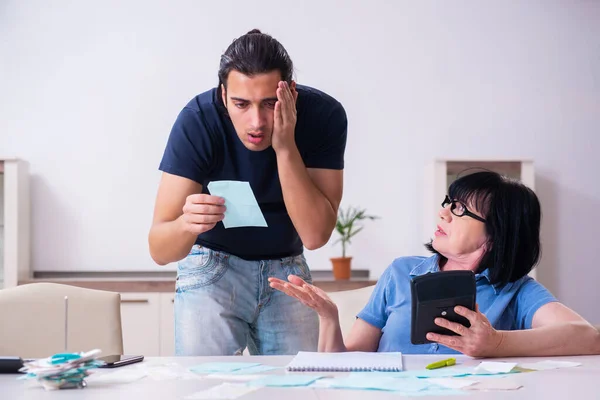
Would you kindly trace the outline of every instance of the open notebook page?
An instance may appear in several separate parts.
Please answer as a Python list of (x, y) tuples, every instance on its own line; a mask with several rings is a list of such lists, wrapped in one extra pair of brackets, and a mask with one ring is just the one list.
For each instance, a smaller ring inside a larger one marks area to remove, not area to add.
[(403, 367), (402, 360), (402, 354), (399, 352), (384, 352), (380, 353), (370, 352), (350, 352), (332, 353), (304, 352), (300, 351), (286, 367), (288, 371), (402, 371)]

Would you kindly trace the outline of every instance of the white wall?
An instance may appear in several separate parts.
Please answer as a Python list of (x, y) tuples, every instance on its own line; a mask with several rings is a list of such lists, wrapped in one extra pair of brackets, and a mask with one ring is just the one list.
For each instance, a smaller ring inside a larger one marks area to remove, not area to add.
[[(368, 224), (351, 249), (355, 268), (369, 268), (376, 277), (397, 256), (423, 253), (422, 245), (434, 227), (422, 227), (423, 167), (435, 157), (532, 158), (537, 167), (536, 188), (542, 200), (544, 255), (539, 277), (559, 298), (588, 318), (600, 322), (596, 291), (600, 273), (595, 257), (600, 198), (598, 150), (600, 114), (600, 3), (563, 1), (414, 2), (366, 1), (273, 1), (247, 2), (151, 1), (3, 1), (0, 5), (0, 154), (28, 159), (32, 172), (33, 266), (35, 270), (156, 270), (147, 252), (147, 236), (159, 173), (157, 169), (169, 130), (179, 110), (192, 96), (215, 85), (219, 56), (232, 39), (255, 27), (272, 34), (286, 46), (296, 64), (298, 82), (318, 87), (337, 97), (347, 108), (349, 127), (344, 203), (362, 206), (383, 218)], [(329, 246), (307, 255), (314, 269), (329, 269), (328, 257), (339, 253), (339, 248)]]

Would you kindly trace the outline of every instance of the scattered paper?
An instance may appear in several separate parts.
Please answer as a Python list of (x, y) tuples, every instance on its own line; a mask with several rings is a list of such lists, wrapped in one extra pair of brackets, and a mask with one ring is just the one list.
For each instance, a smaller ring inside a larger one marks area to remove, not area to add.
[(102, 373), (98, 371), (91, 374), (86, 380), (88, 384), (92, 386), (101, 385), (105, 385), (126, 384), (134, 382), (139, 380), (147, 376), (146, 372), (144, 371), (134, 369), (116, 371), (112, 372)]
[(417, 392), (427, 388), (432, 385), (425, 380), (415, 379), (400, 379), (385, 377), (378, 377), (376, 376), (368, 377), (364, 375), (359, 379), (355, 379), (351, 377), (329, 380), (329, 388), (349, 389), (372, 390), (394, 391), (405, 392)]
[(137, 364), (127, 367), (127, 370), (136, 371), (146, 374), (148, 379), (156, 381), (179, 380), (196, 380), (201, 379), (201, 376), (190, 371), (185, 367), (177, 363), (173, 363), (157, 362), (153, 360), (146, 362)]
[(243, 375), (245, 374), (222, 373), (214, 373), (205, 376), (206, 378), (223, 380), (226, 381), (247, 382), (256, 380), (260, 379), (264, 377), (264, 375), (255, 374)]
[(499, 374), (510, 373), (517, 365), (517, 363), (501, 362), (481, 362), (474, 370), (474, 374)]
[(264, 372), (271, 371), (276, 369), (280, 369), (280, 367), (276, 367), (264, 365), (258, 365), (250, 367), (233, 371), (230, 372), (230, 374), (256, 374)]
[(184, 398), (190, 400), (213, 399), (235, 399), (257, 390), (260, 388), (256, 387), (249, 387), (245, 385), (241, 384), (225, 383), (220, 384), (222, 385), (215, 386), (209, 389), (197, 392)]
[(445, 388), (456, 389), (461, 389), (479, 382), (475, 380), (466, 379), (462, 378), (461, 379), (443, 378), (431, 378), (429, 379), (425, 379), (429, 382), (436, 385), (441, 386)]
[(249, 182), (233, 181), (213, 181), (208, 183), (207, 187), (211, 195), (218, 196), (224, 198), (226, 210), (224, 214), (223, 224), (225, 228), (245, 227), (250, 226), (263, 227), (267, 227), (266, 221), (250, 186)]
[(297, 375), (293, 374), (287, 375), (269, 375), (265, 376), (260, 379), (248, 382), (248, 385), (253, 386), (260, 387), (264, 386), (275, 387), (286, 387), (303, 386), (307, 386), (319, 379), (323, 377), (322, 375), (309, 375), (301, 374)]
[(465, 377), (468, 379), (473, 379), (478, 381), (491, 379), (494, 380), (503, 379), (507, 378), (516, 373), (521, 372), (528, 372), (525, 370), (521, 371), (518, 366), (514, 368), (509, 374), (473, 374), (469, 376)]
[(520, 368), (540, 371), (541, 370), (546, 370), (564, 368), (576, 367), (582, 364), (577, 362), (563, 361), (546, 360), (538, 362), (530, 363), (521, 363), (518, 365)]
[(431, 370), (424, 369), (422, 370), (408, 370), (397, 374), (396, 377), (401, 378), (436, 378), (457, 377), (461, 377), (470, 375), (474, 374), (474, 369), (465, 367), (447, 367)]
[(335, 378), (323, 378), (313, 382), (310, 386), (310, 388), (316, 388), (314, 389), (321, 388), (331, 388), (331, 383), (335, 381), (337, 379)]
[(157, 368), (153, 368), (148, 370), (148, 379), (156, 381), (181, 380), (199, 379), (199, 376), (189, 371), (183, 370), (175, 370), (168, 367), (161, 367)]
[(261, 364), (257, 363), (232, 362), (210, 362), (191, 367), (190, 370), (195, 373), (216, 373), (231, 372), (248, 368), (255, 367)]
[(53, 390), (75, 388), (83, 388), (87, 384), (85, 380), (93, 370), (105, 364), (104, 362), (97, 359), (101, 352), (98, 348), (88, 352), (70, 353), (59, 353), (47, 358), (36, 359), (25, 361), (20, 371), (27, 373), (16, 379), (35, 379), (47, 390)]
[(488, 380), (481, 381), (463, 388), (465, 390), (516, 390), (522, 387), (522, 384), (512, 379), (486, 379)]

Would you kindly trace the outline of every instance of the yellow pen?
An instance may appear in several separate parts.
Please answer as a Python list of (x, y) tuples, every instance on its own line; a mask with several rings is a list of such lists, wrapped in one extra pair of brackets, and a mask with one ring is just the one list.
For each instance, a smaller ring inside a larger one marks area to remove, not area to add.
[(456, 364), (456, 362), (455, 358), (448, 358), (450, 359), (441, 360), (428, 365), (426, 367), (427, 370), (442, 368), (447, 366), (451, 366)]

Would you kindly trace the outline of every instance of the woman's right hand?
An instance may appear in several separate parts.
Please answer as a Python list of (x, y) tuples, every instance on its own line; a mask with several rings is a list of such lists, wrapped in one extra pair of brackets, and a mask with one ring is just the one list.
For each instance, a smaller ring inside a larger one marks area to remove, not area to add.
[(288, 275), (288, 282), (272, 277), (268, 279), (271, 287), (297, 299), (304, 304), (317, 312), (320, 318), (327, 319), (338, 320), (338, 310), (335, 304), (323, 290), (313, 285), (307, 283), (299, 277), (294, 275)]

